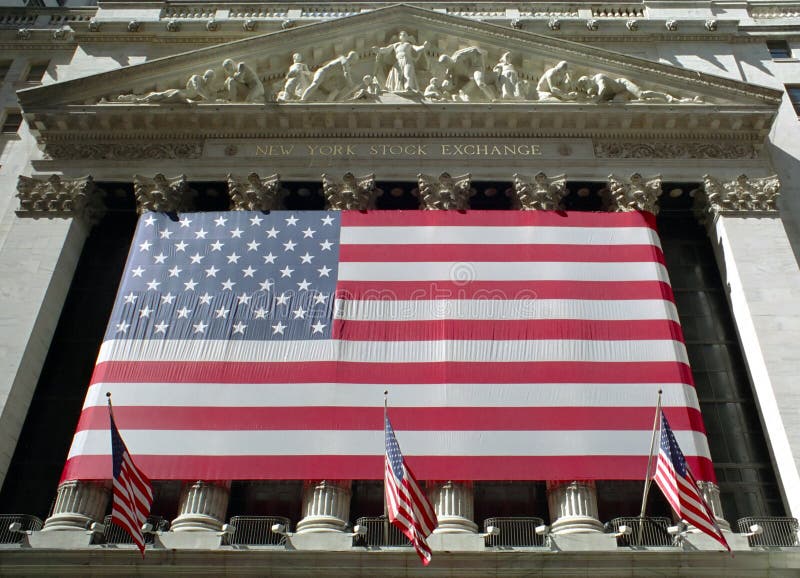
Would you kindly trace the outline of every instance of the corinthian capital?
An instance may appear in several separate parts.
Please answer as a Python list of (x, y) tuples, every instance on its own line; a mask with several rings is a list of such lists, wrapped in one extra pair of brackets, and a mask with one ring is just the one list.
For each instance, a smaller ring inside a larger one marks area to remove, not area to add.
[(422, 174), (418, 174), (419, 194), (423, 210), (465, 210), (469, 208), (469, 198), (474, 195), (474, 191), (470, 188), (471, 182), (471, 175), (467, 174), (457, 177), (453, 177), (446, 172), (437, 177)]
[(777, 211), (777, 201), (779, 194), (780, 182), (776, 176), (754, 179), (750, 179), (744, 174), (731, 181), (723, 182), (709, 175), (705, 175), (703, 181), (703, 188), (695, 194), (695, 207), (699, 214), (709, 213), (713, 215), (729, 212), (772, 212)]
[(372, 208), (376, 194), (374, 174), (370, 174), (360, 177), (356, 177), (348, 171), (339, 181), (326, 174), (322, 174), (323, 184), (323, 192), (330, 209), (337, 210), (366, 210)]
[(262, 179), (254, 171), (245, 177), (241, 177), (229, 174), (227, 177), (232, 210), (245, 211), (269, 211), (278, 208), (283, 195), (283, 191), (280, 186), (279, 175), (276, 174)]
[(562, 175), (551, 178), (542, 172), (538, 172), (532, 179), (518, 174), (514, 174), (514, 186), (512, 196), (514, 208), (524, 210), (542, 210), (549, 211), (562, 210), (561, 201), (567, 193), (566, 186), (566, 178)]
[(105, 210), (101, 200), (104, 192), (96, 188), (91, 176), (74, 179), (65, 179), (56, 174), (48, 177), (32, 177), (20, 176), (17, 185), (17, 196), (20, 200), (20, 209), (16, 212), (20, 216), (32, 217), (36, 218), (41, 217), (79, 218), (90, 224), (95, 223), (102, 215)]
[(152, 178), (139, 175), (134, 175), (134, 189), (137, 206), (137, 211), (140, 215), (147, 211), (158, 212), (174, 212), (182, 210), (190, 189), (184, 174), (168, 180), (163, 174), (159, 173)]
[(657, 215), (658, 209), (656, 204), (657, 198), (662, 194), (660, 174), (646, 180), (640, 173), (635, 173), (627, 181), (610, 174), (608, 178), (608, 187), (605, 201), (610, 211), (646, 211)]

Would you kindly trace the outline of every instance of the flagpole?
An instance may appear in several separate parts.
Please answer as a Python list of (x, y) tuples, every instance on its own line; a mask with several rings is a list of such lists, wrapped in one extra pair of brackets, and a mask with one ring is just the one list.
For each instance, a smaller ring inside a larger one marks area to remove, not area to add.
[(651, 483), (651, 472), (653, 456), (653, 448), (654, 448), (661, 410), (661, 403), (662, 391), (660, 388), (658, 391), (657, 405), (654, 420), (649, 451), (644, 490), (642, 503), (639, 518), (639, 528), (637, 542), (637, 546), (641, 546), (644, 520), (648, 495)]

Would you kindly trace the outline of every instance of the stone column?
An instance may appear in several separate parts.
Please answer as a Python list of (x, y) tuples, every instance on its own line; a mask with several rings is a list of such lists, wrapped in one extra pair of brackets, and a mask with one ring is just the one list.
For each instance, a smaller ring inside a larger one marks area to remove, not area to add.
[(474, 498), (473, 487), (470, 482), (455, 482), (449, 481), (444, 483), (436, 483), (429, 486), (428, 495), (438, 519), (438, 526), (433, 532), (440, 534), (467, 533), (477, 533), (478, 527), (474, 520)]
[(230, 486), (228, 482), (211, 482), (197, 481), (185, 485), (182, 491), (178, 511), (178, 515), (172, 523), (171, 528), (172, 532), (189, 532), (198, 531), (219, 532), (224, 522), (229, 498)]
[(110, 495), (110, 490), (104, 482), (67, 481), (58, 487), (56, 500), (52, 514), (45, 522), (43, 531), (56, 531), (63, 530), (82, 531), (87, 529), (94, 522), (102, 522), (106, 511)]
[(343, 532), (348, 523), (351, 497), (351, 481), (323, 481), (309, 481), (305, 483), (302, 507), (303, 517), (297, 525), (297, 533), (326, 532)]
[(697, 481), (700, 494), (704, 499), (711, 509), (717, 524), (722, 530), (731, 531), (730, 523), (725, 519), (720, 498), (720, 491), (718, 486), (712, 482)]
[(370, 174), (360, 177), (356, 177), (348, 171), (340, 181), (326, 174), (322, 174), (323, 186), (323, 192), (330, 210), (366, 210), (374, 208), (375, 198), (378, 192), (375, 186), (374, 174)]
[(596, 485), (594, 481), (547, 481), (548, 503), (551, 522), (551, 533), (558, 534), (593, 533), (603, 532), (603, 526), (598, 517)]
[(422, 174), (418, 174), (418, 179), (420, 202), (420, 208), (426, 210), (465, 210), (469, 208), (469, 199), (475, 192), (471, 187), (471, 175), (467, 174), (457, 177), (453, 177), (446, 172), (437, 177)]

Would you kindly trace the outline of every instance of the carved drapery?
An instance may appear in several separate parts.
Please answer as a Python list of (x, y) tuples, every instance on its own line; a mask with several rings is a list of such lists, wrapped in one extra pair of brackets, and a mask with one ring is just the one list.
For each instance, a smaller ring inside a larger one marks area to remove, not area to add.
[(560, 203), (567, 193), (566, 186), (566, 178), (562, 175), (550, 178), (544, 172), (540, 172), (531, 179), (518, 174), (514, 174), (514, 185), (512, 197), (513, 208), (524, 210), (543, 210), (550, 211), (561, 210), (565, 207)]
[(446, 172), (437, 177), (422, 174), (418, 174), (419, 193), (422, 209), (429, 210), (465, 210), (469, 208), (469, 199), (474, 193), (470, 186), (471, 182), (471, 175), (467, 174), (457, 177), (453, 177)]
[(603, 532), (603, 526), (598, 517), (596, 485), (594, 481), (547, 481), (547, 487), (548, 503), (551, 521), (551, 532), (557, 534)]
[(374, 173), (359, 177), (355, 177), (352, 173), (348, 172), (338, 181), (326, 174), (322, 174), (323, 186), (323, 192), (329, 208), (335, 210), (365, 210), (373, 208), (376, 194)]
[(20, 176), (17, 185), (17, 196), (20, 200), (20, 208), (17, 212), (18, 216), (39, 217), (79, 218), (90, 224), (97, 222), (102, 216), (104, 209), (102, 198), (103, 192), (96, 188), (91, 176), (74, 179), (65, 179), (56, 174), (45, 178)]
[(662, 194), (660, 174), (645, 180), (640, 173), (633, 173), (627, 181), (612, 175), (608, 176), (608, 186), (605, 192), (604, 199), (608, 210), (615, 211), (646, 211), (654, 214), (658, 213), (657, 199)]
[(159, 173), (152, 178), (139, 175), (134, 175), (134, 189), (138, 213), (142, 214), (148, 211), (157, 212), (174, 212), (182, 210), (190, 189), (185, 175), (180, 175), (168, 180), (163, 174)]
[(777, 201), (780, 189), (780, 182), (776, 176), (753, 179), (749, 179), (746, 175), (741, 175), (732, 181), (724, 182), (706, 174), (703, 178), (703, 188), (697, 191), (695, 195), (695, 209), (698, 216), (702, 218), (707, 214), (714, 216), (721, 214), (742, 212), (747, 213), (773, 213), (777, 211)]
[(263, 178), (254, 172), (244, 177), (227, 174), (228, 190), (231, 200), (231, 209), (241, 211), (268, 211), (279, 208), (283, 195), (278, 174)]
[(229, 484), (224, 482), (220, 483), (212, 482), (197, 481), (185, 485), (182, 491), (179, 506), (179, 511), (178, 515), (171, 525), (171, 530), (175, 532), (200, 531), (220, 531), (226, 514), (229, 496)]
[(435, 533), (476, 533), (478, 528), (474, 520), (474, 494), (471, 482), (457, 482), (448, 481), (444, 483), (434, 483), (429, 486), (428, 493), (431, 503), (438, 519), (438, 524)]
[(58, 487), (56, 499), (52, 514), (45, 522), (43, 531), (71, 530), (85, 530), (94, 522), (102, 522), (110, 495), (110, 489), (103, 483), (87, 482), (74, 480), (63, 483)]
[(351, 494), (351, 481), (331, 481), (307, 481), (304, 488), (302, 508), (303, 517), (297, 525), (297, 533), (314, 532), (341, 532), (345, 530), (349, 516)]

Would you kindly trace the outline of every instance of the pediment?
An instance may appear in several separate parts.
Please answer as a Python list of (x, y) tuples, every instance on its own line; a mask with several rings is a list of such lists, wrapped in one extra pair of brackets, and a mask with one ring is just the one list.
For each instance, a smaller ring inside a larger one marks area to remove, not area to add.
[[(164, 129), (191, 116), (196, 129), (232, 127), (308, 133), (312, 128), (359, 130), (361, 120), (353, 120), (353, 111), (370, 112), (370, 130), (408, 128), (429, 129), (428, 120), (402, 120), (402, 112), (435, 114), (439, 119), (450, 115), (500, 118), (493, 126), (517, 127), (531, 113), (561, 113), (577, 128), (591, 125), (591, 117), (617, 117), (619, 129), (656, 126), (660, 117), (666, 129), (707, 131), (714, 116), (727, 115), (726, 127), (766, 135), (781, 98), (780, 91), (641, 59), (565, 40), (452, 16), (406, 5), (397, 5), (331, 21), (298, 27), (189, 52), (78, 79), (19, 92), (23, 111), (44, 142), (49, 132), (74, 128), (104, 132), (118, 122), (141, 131)], [(531, 124), (531, 128), (547, 126), (547, 119)], [(381, 120), (384, 112), (394, 116), (394, 121)], [(69, 116), (90, 109), (93, 114)], [(444, 120), (439, 128), (455, 126)]]

